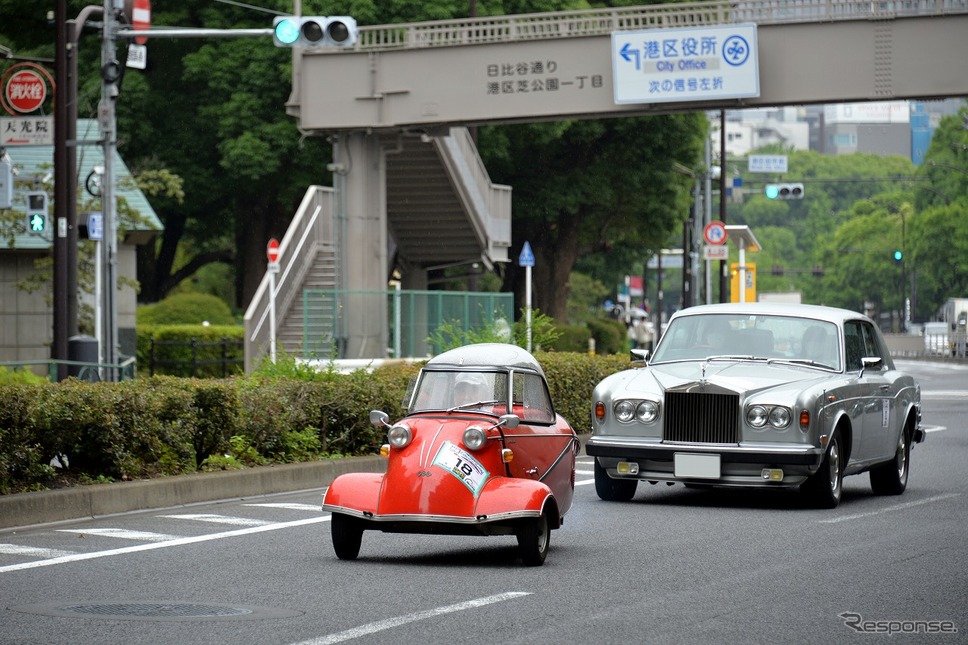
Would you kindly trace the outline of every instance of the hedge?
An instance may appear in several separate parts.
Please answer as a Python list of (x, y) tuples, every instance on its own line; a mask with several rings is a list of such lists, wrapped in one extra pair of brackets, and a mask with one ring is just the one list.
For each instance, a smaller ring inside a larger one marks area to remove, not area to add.
[[(344, 375), (330, 371), (307, 379), (258, 375), (220, 379), (202, 379), (159, 376), (118, 383), (90, 383), (71, 379), (58, 383), (0, 383), (0, 495), (91, 482), (138, 479), (192, 472), (377, 453), (386, 432), (369, 424), (369, 411), (379, 409), (398, 419), (404, 412), (402, 405), (408, 383), (420, 366), (399, 364)], [(536, 357), (543, 366), (557, 411), (580, 433), (590, 432), (591, 389), (605, 376), (630, 366), (625, 355), (603, 357), (577, 353), (537, 352)]]

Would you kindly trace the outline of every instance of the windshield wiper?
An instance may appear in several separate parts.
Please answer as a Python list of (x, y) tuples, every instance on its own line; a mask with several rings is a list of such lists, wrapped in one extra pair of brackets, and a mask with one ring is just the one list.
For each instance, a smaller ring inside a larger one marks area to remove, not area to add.
[(834, 369), (833, 366), (810, 359), (781, 359), (769, 359), (768, 363), (779, 362), (800, 365), (805, 365), (813, 367), (820, 367), (830, 369)]
[(484, 405), (495, 405), (501, 402), (498, 400), (490, 400), (484, 401), (470, 402), (458, 405), (447, 409), (447, 412), (452, 412), (456, 410), (468, 408), (480, 407)]
[(769, 359), (753, 356), (755, 355), (714, 355), (712, 356), (708, 356), (703, 359), (709, 361), (718, 360), (769, 360)]

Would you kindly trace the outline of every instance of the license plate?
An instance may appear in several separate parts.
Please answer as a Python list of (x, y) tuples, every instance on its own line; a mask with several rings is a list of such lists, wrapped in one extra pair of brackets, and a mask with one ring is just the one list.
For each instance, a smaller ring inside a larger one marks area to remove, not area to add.
[(689, 478), (695, 478), (716, 479), (720, 478), (721, 473), (720, 464), (720, 455), (716, 454), (705, 454), (675, 453), (674, 458), (674, 472), (676, 477)]

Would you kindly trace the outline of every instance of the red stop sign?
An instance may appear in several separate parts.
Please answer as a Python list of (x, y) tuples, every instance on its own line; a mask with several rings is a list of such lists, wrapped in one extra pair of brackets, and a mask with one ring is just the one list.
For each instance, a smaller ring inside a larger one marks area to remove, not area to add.
[(267, 249), (267, 258), (270, 263), (274, 263), (278, 262), (279, 256), (279, 242), (274, 237), (268, 242)]
[(11, 75), (7, 81), (4, 91), (6, 102), (13, 110), (22, 113), (32, 112), (41, 107), (47, 96), (47, 86), (40, 74), (31, 70), (21, 70)]

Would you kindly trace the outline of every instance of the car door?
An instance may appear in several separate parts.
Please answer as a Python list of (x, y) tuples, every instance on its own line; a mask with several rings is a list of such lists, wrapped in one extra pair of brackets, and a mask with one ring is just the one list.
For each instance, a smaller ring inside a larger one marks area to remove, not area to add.
[[(861, 398), (863, 412), (862, 417), (861, 440), (857, 457), (864, 461), (879, 461), (893, 454), (895, 440), (892, 428), (896, 425), (894, 420), (897, 392), (894, 383), (887, 378), (888, 364), (882, 348), (877, 341), (876, 331), (868, 321), (850, 321), (845, 326), (845, 336), (856, 337), (863, 357), (878, 357), (882, 359), (882, 366), (878, 369), (866, 368), (858, 382), (857, 396)], [(852, 328), (849, 332), (846, 327)]]

